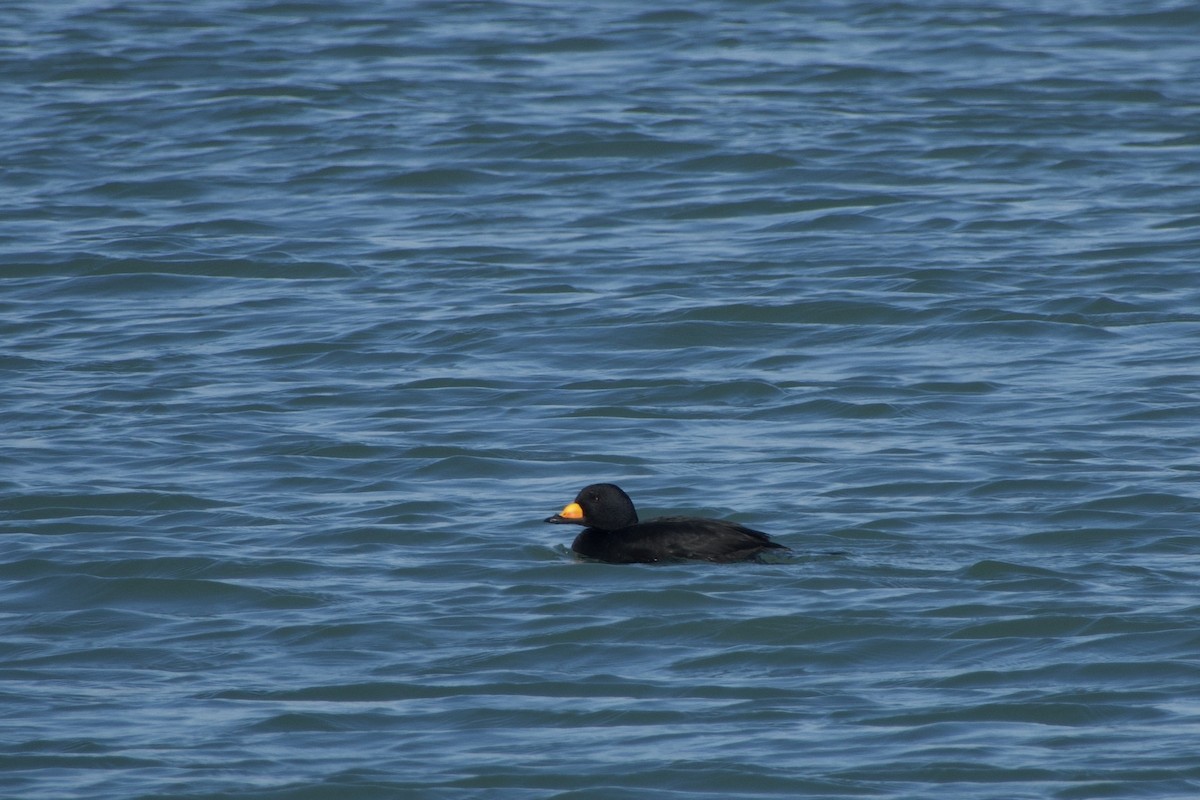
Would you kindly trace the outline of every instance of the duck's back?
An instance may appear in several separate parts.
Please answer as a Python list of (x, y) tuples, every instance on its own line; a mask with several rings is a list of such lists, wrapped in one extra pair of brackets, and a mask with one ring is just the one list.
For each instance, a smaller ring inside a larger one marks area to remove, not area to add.
[(581, 555), (612, 563), (645, 563), (685, 559), (718, 562), (742, 561), (756, 557), (765, 550), (786, 548), (770, 539), (766, 534), (729, 521), (690, 517), (662, 517), (612, 531), (588, 527), (575, 540), (571, 548)]

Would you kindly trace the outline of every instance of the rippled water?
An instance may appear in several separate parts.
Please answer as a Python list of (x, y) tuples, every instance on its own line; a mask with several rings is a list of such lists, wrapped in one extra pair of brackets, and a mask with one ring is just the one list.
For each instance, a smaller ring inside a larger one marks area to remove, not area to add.
[[(17, 2), (0, 8), (0, 398), (0, 665), (2, 794), (22, 798), (760, 798), (1188, 798), (1200, 794), (1200, 566), (1200, 353), (1200, 13), (1189, 3), (866, 3), (703, 2), (652, 8), (642, 3), (388, 2)], [(577, 561), (566, 548), (574, 531), (540, 523), (590, 481), (620, 482), (646, 515), (680, 512), (730, 517), (771, 533), (795, 553), (777, 564), (616, 566)]]

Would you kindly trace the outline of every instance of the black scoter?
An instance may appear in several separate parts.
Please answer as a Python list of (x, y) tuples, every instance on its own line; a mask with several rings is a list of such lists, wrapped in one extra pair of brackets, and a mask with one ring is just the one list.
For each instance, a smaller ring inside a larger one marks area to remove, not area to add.
[(603, 483), (587, 486), (560, 512), (546, 519), (547, 523), (574, 524), (587, 526), (573, 541), (572, 550), (582, 556), (611, 563), (647, 563), (688, 559), (721, 562), (752, 560), (769, 550), (788, 550), (784, 546), (771, 540), (767, 534), (728, 521), (691, 517), (662, 517), (639, 523), (635, 507), (626, 493), (616, 485)]

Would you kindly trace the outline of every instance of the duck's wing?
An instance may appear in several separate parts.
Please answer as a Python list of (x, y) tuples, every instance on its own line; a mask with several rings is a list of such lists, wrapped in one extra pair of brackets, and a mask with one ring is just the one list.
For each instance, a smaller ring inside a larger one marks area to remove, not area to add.
[(787, 548), (771, 540), (768, 534), (729, 521), (690, 517), (664, 517), (641, 523), (625, 530), (629, 535), (628, 544), (640, 543), (648, 548), (665, 552), (665, 558), (703, 560), (721, 562), (737, 561), (752, 558), (764, 550)]

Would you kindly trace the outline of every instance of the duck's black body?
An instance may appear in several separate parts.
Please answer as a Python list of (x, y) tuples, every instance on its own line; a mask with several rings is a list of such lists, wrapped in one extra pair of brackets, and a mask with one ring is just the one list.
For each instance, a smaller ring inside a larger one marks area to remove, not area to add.
[(571, 550), (583, 556), (612, 563), (647, 563), (675, 560), (703, 560), (715, 562), (730, 562), (754, 559), (767, 550), (786, 550), (784, 546), (770, 540), (767, 534), (728, 521), (690, 517), (663, 517), (640, 523), (633, 503), (620, 488), (612, 484), (595, 484), (585, 488), (563, 511), (546, 519), (549, 523), (568, 523), (588, 526), (574, 540)]

